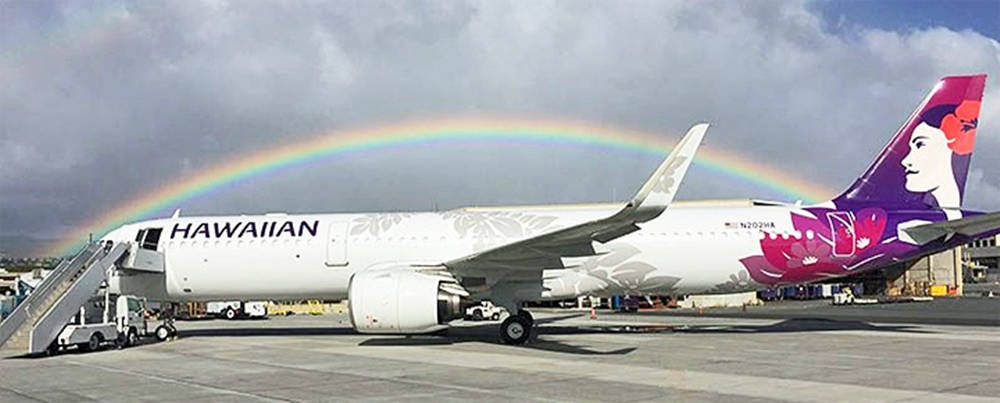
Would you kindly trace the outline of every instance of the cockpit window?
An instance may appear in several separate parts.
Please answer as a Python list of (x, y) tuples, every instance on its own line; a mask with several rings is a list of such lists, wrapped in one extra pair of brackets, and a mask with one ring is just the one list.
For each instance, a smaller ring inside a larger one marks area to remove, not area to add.
[(140, 242), (143, 238), (145, 231), (146, 230), (139, 230), (136, 235), (135, 240), (136, 242)]
[(160, 228), (152, 228), (145, 230), (145, 236), (142, 242), (141, 247), (144, 249), (153, 250), (157, 250), (157, 245), (161, 235), (162, 229)]

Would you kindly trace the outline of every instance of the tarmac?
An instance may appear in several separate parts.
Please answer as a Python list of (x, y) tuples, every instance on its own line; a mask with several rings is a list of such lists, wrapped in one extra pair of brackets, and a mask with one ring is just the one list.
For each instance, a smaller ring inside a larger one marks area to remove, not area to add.
[(1000, 327), (1000, 297), (990, 298), (967, 297), (965, 298), (939, 298), (931, 302), (904, 302), (838, 306), (832, 305), (829, 300), (787, 300), (765, 304), (761, 307), (710, 309), (699, 314), (696, 310), (646, 311), (637, 314), (641, 316), (694, 316), (765, 319), (821, 319), (851, 321), (864, 321), (884, 323), (895, 323), (986, 326)]
[[(172, 341), (91, 353), (68, 353), (46, 358), (14, 358), (0, 361), (0, 401), (349, 401), (666, 401), (995, 401), (1000, 394), (1000, 326), (898, 323), (884, 319), (894, 311), (929, 318), (951, 316), (960, 305), (979, 314), (968, 314), (986, 321), (1000, 313), (999, 300), (970, 299), (960, 303), (941, 301), (888, 307), (833, 307), (817, 302), (786, 302), (747, 310), (709, 310), (701, 316), (675, 311), (633, 314), (599, 312), (596, 320), (583, 311), (535, 310), (537, 336), (525, 346), (510, 346), (499, 343), (496, 322), (465, 323), (439, 336), (373, 336), (354, 333), (343, 313), (314, 316), (273, 317), (266, 320), (233, 321), (215, 320), (179, 322), (180, 337)], [(831, 312), (852, 312), (848, 317), (822, 317)], [(775, 318), (738, 317), (753, 313)]]

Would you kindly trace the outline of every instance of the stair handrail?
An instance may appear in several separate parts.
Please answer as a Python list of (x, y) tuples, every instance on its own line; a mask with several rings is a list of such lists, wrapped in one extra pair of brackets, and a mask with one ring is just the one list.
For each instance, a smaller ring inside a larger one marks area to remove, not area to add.
[[(101, 251), (98, 243), (91, 243), (77, 254), (70, 263), (60, 271), (53, 271), (39, 286), (22, 304), (27, 304), (26, 311), (30, 314), (34, 313), (31, 308), (35, 307), (37, 300), (43, 298), (47, 295), (54, 289), (81, 270), (94, 262)], [(83, 262), (79, 264), (78, 258), (83, 258)], [(46, 281), (51, 277), (53, 281)]]
[(58, 335), (73, 315), (77, 313), (81, 307), (107, 279), (109, 273), (127, 253), (129, 249), (128, 243), (120, 243), (112, 245), (110, 243), (99, 252), (94, 255), (100, 258), (88, 262), (85, 269), (80, 271), (80, 275), (70, 285), (39, 317), (31, 328), (29, 340), (29, 353), (36, 353), (43, 352)]
[(63, 260), (49, 275), (44, 278), (34, 290), (0, 323), (0, 348), (4, 345), (8, 340), (26, 321), (32, 317), (34, 307), (38, 300), (45, 297), (53, 288), (65, 281), (66, 272), (70, 272), (70, 268), (75, 266), (83, 260), (85, 265), (91, 263), (90, 258), (100, 251), (98, 243), (90, 243), (71, 258)]

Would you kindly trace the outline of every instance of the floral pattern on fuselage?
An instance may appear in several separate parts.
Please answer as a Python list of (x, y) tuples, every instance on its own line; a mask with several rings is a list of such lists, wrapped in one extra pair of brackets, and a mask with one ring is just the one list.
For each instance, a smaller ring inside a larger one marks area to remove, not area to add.
[(561, 276), (557, 279), (561, 284), (550, 284), (554, 287), (566, 288), (558, 293), (565, 293), (570, 289), (575, 294), (582, 294), (593, 293), (605, 295), (630, 295), (669, 294), (673, 292), (677, 284), (681, 279), (673, 276), (655, 275), (657, 268), (650, 264), (633, 258), (638, 256), (643, 252), (634, 246), (624, 243), (608, 243), (609, 253), (589, 258), (565, 275)]
[(749, 275), (747, 270), (742, 270), (729, 275), (729, 280), (725, 282), (717, 284), (711, 289), (705, 291), (705, 293), (734, 293), (739, 292), (754, 291), (760, 288), (760, 284), (752, 279)]
[(481, 250), (506, 243), (513, 239), (521, 238), (540, 234), (551, 230), (553, 223), (557, 220), (558, 216), (539, 215), (519, 212), (454, 210), (441, 214), (442, 219), (452, 221), (453, 228), (459, 236), (475, 238), (473, 246), (476, 250)]
[(885, 255), (889, 243), (883, 243), (888, 218), (886, 211), (880, 208), (863, 208), (854, 212), (814, 208), (791, 212), (792, 233), (765, 233), (759, 242), (762, 254), (740, 259), (751, 278), (758, 283), (770, 285), (805, 282), (848, 274), (862, 265), (873, 261)]
[(350, 233), (352, 235), (358, 235), (367, 233), (371, 236), (378, 238), (385, 232), (401, 222), (402, 220), (411, 216), (409, 213), (374, 213), (372, 214), (366, 214), (356, 218), (353, 221)]

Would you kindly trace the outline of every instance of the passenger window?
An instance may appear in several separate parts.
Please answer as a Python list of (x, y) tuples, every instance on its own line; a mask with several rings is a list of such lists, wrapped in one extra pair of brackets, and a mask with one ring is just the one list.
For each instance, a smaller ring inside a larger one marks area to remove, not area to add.
[(141, 245), (142, 249), (156, 250), (161, 233), (163, 229), (157, 228), (154, 228), (145, 230), (146, 233)]

